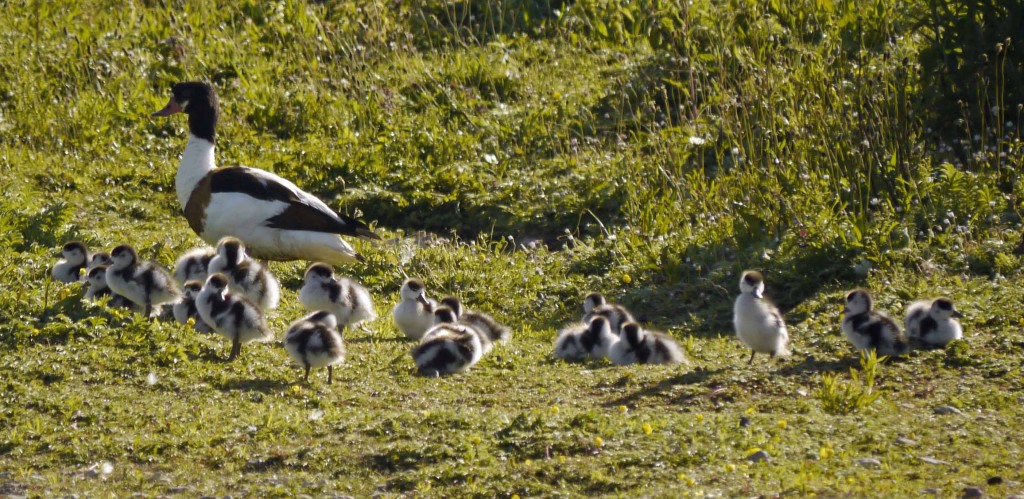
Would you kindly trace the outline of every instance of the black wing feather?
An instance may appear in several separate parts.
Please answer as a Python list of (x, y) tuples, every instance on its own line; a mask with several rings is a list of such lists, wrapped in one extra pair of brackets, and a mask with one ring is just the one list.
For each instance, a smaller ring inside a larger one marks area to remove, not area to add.
[(263, 171), (245, 167), (228, 167), (215, 170), (211, 175), (211, 193), (220, 193), (233, 192), (242, 193), (264, 201), (274, 201), (286, 203), (287, 207), (284, 211), (268, 220), (267, 227), (291, 230), (301, 230), (349, 235), (370, 239), (381, 239), (366, 224), (353, 218), (338, 214), (332, 210), (325, 212), (321, 207), (310, 204), (287, 186), (260, 175)]

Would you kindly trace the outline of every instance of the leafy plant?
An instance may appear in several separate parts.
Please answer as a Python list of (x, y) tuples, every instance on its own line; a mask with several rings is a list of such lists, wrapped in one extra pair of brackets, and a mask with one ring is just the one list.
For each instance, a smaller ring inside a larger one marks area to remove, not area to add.
[(860, 359), (861, 371), (851, 367), (849, 371), (850, 381), (840, 381), (840, 373), (830, 374), (825, 372), (821, 376), (821, 386), (815, 395), (822, 404), (822, 409), (829, 414), (844, 415), (853, 413), (862, 410), (880, 398), (881, 394), (874, 389), (879, 366), (887, 357), (877, 357), (876, 351), (872, 350), (868, 353), (862, 353)]

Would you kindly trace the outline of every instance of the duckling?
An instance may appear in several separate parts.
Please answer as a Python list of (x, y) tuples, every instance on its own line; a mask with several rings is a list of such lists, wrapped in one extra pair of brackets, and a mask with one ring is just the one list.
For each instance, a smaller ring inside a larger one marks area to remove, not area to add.
[(56, 255), (59, 259), (52, 269), (52, 274), (53, 280), (66, 283), (72, 283), (82, 280), (82, 272), (86, 267), (90, 255), (86, 246), (82, 243), (78, 241), (73, 241), (65, 244), (60, 252)]
[(442, 375), (463, 372), (479, 361), (483, 354), (482, 335), (461, 324), (456, 324), (454, 312), (446, 306), (439, 306), (435, 312), (437, 324), (424, 334), (420, 343), (411, 352), (415, 364), (419, 372), (423, 375), (436, 377)]
[(267, 326), (262, 310), (243, 295), (229, 292), (229, 280), (224, 274), (214, 273), (209, 276), (196, 299), (195, 303), (201, 317), (216, 332), (232, 341), (232, 349), (228, 361), (234, 360), (239, 354), (242, 343), (272, 341), (275, 335)]
[(896, 356), (905, 354), (909, 351), (909, 347), (897, 323), (883, 313), (872, 309), (872, 298), (866, 290), (856, 289), (846, 294), (844, 311), (845, 317), (842, 322), (842, 330), (849, 341), (859, 350), (875, 349), (879, 356)]
[(332, 268), (328, 265), (323, 263), (315, 263), (309, 267), (305, 274), (303, 286), (300, 291), (299, 300), (306, 309), (311, 311), (324, 310), (333, 313), (339, 324), (343, 327), (352, 326), (377, 317), (370, 293), (365, 287), (353, 280), (345, 278), (335, 278)]
[(635, 363), (644, 364), (672, 364), (681, 363), (686, 361), (681, 349), (675, 341), (664, 333), (642, 329), (636, 322), (626, 322), (622, 327), (620, 339), (609, 348), (609, 357), (612, 362), (618, 365), (626, 365)]
[(217, 255), (210, 260), (207, 270), (209, 274), (222, 273), (229, 279), (229, 287), (233, 292), (240, 293), (265, 310), (269, 310), (277, 308), (279, 300), (280, 290), (278, 282), (267, 268), (245, 255), (245, 247), (241, 240), (228, 236), (219, 240), (217, 248)]
[(592, 318), (598, 315), (606, 317), (614, 334), (619, 335), (621, 330), (621, 326), (626, 322), (635, 322), (636, 320), (632, 314), (624, 307), (617, 304), (609, 303), (601, 293), (594, 292), (587, 295), (584, 300), (583, 305), (584, 314), (582, 319), (584, 323), (589, 323)]
[(191, 280), (196, 280), (203, 284), (208, 276), (208, 269), (210, 261), (217, 255), (217, 250), (211, 247), (200, 247), (188, 251), (178, 258), (175, 264), (173, 274), (176, 281), (183, 284)]
[(912, 339), (916, 339), (930, 346), (941, 347), (962, 337), (962, 327), (956, 319), (964, 317), (954, 306), (953, 302), (949, 298), (941, 297), (931, 301), (918, 301), (911, 304), (908, 308), (905, 323), (908, 336)]
[(129, 309), (134, 308), (134, 304), (122, 296), (112, 292), (106, 282), (106, 274), (109, 266), (101, 265), (88, 270), (85, 283), (86, 289), (84, 297), (88, 300), (94, 301), (104, 296), (109, 296), (108, 306), (119, 308)]
[(485, 353), (490, 350), (491, 346), (496, 342), (507, 342), (511, 336), (511, 332), (509, 328), (499, 323), (491, 316), (485, 313), (467, 310), (459, 299), (453, 296), (447, 296), (440, 301), (439, 306), (446, 306), (452, 310), (456, 322), (469, 326), (482, 335), (482, 341), (485, 347)]
[(401, 299), (391, 312), (396, 325), (408, 338), (417, 340), (422, 338), (424, 334), (434, 323), (434, 310), (437, 305), (434, 301), (427, 298), (425, 294), (425, 285), (420, 279), (412, 278), (407, 280), (403, 283), (400, 293)]
[(310, 369), (314, 367), (327, 367), (328, 373), (328, 379), (327, 384), (332, 384), (333, 374), (333, 365), (343, 362), (346, 353), (341, 335), (337, 328), (338, 324), (336, 316), (332, 312), (326, 311), (317, 311), (293, 322), (286, 333), (284, 345), (288, 353), (294, 360), (305, 368), (304, 381), (308, 383)]
[(767, 353), (772, 357), (789, 355), (787, 345), (789, 338), (785, 323), (778, 309), (769, 301), (762, 296), (765, 285), (761, 273), (756, 271), (745, 271), (742, 275), (740, 281), (741, 294), (736, 298), (734, 306), (734, 326), (738, 339), (752, 350), (748, 365), (753, 363), (755, 353)]
[(607, 357), (609, 349), (620, 338), (612, 333), (608, 319), (599, 315), (593, 318), (589, 324), (579, 323), (566, 327), (559, 332), (555, 342), (554, 357), (572, 361), (594, 360)]
[(484, 353), (488, 353), (495, 342), (507, 343), (511, 336), (511, 329), (501, 324), (489, 315), (481, 312), (470, 311), (466, 311), (457, 316), (457, 323), (468, 326), (481, 335), (481, 342), (484, 348)]
[(446, 296), (439, 301), (438, 304), (451, 308), (454, 314), (456, 320), (462, 315), (464, 311), (463, 306), (461, 302), (457, 297), (453, 296)]
[(143, 307), (146, 317), (151, 317), (156, 306), (176, 300), (180, 294), (168, 272), (154, 263), (140, 260), (134, 248), (128, 245), (119, 245), (110, 252), (113, 263), (107, 270), (105, 278), (107, 284), (112, 292), (123, 296), (138, 306)]
[(201, 333), (212, 333), (213, 329), (205, 322), (199, 313), (196, 304), (196, 299), (201, 291), (204, 283), (196, 279), (184, 282), (182, 296), (172, 307), (174, 319), (181, 324), (187, 324), (189, 319), (193, 319), (193, 329)]
[(103, 251), (92, 254), (89, 260), (87, 267), (87, 271), (100, 266), (109, 266), (113, 263), (108, 252)]

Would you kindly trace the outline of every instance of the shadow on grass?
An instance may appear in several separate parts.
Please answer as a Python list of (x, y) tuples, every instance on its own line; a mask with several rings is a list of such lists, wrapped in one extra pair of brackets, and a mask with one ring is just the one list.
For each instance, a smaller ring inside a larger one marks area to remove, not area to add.
[(264, 393), (270, 393), (280, 391), (296, 383), (294, 379), (253, 379), (251, 380), (232, 380), (216, 384), (217, 388), (223, 391), (252, 391)]
[(792, 376), (828, 372), (848, 371), (849, 368), (859, 368), (859, 357), (853, 356), (849, 356), (836, 360), (820, 360), (812, 356), (808, 356), (797, 363), (786, 364), (778, 369), (778, 374), (784, 376)]
[(639, 400), (654, 396), (660, 395), (672, 389), (673, 387), (685, 385), (698, 385), (707, 381), (713, 377), (721, 374), (725, 372), (726, 368), (710, 369), (698, 368), (691, 371), (658, 381), (655, 383), (623, 396), (604, 403), (604, 407), (617, 407), (623, 405), (635, 404)]

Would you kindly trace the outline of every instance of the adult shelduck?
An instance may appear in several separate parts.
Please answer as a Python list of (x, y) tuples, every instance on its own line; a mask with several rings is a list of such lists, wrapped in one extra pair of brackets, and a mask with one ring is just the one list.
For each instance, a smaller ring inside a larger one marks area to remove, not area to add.
[(287, 180), (263, 170), (241, 166), (217, 168), (214, 154), (215, 134), (218, 118), (218, 101), (214, 88), (203, 82), (183, 82), (172, 86), (172, 95), (167, 105), (152, 116), (168, 116), (181, 112), (188, 114), (190, 135), (176, 177), (176, 190), (179, 202), (190, 227), (207, 243), (214, 245), (224, 236), (240, 238), (255, 258), (277, 260), (308, 260), (339, 264), (362, 260), (361, 256), (339, 236), (346, 235), (370, 239), (381, 239), (362, 222), (335, 212), (319, 199), (303, 191)]

